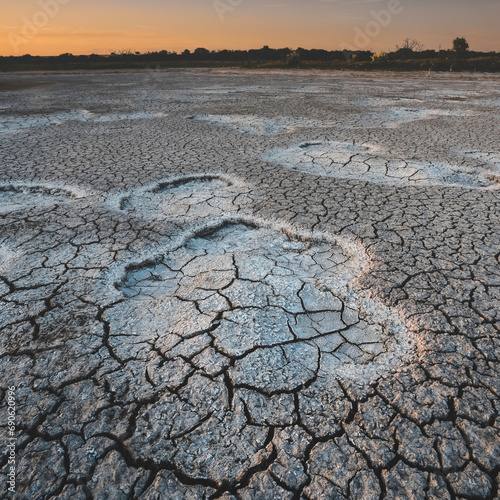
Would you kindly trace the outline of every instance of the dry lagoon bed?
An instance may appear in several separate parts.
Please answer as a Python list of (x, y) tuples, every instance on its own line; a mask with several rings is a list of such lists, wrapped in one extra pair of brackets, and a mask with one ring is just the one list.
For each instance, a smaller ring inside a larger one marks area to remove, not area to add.
[[(109, 499), (477, 499), (497, 498), (500, 478), (500, 216), (500, 78), (483, 75), (362, 74), (309, 72), (245, 72), (229, 70), (189, 70), (185, 71), (71, 74), (1, 75), (0, 110), (0, 358), (3, 443), (9, 434), (7, 387), (15, 387), (16, 499)], [(4, 445), (0, 457), (2, 493), (8, 494), (9, 451)]]

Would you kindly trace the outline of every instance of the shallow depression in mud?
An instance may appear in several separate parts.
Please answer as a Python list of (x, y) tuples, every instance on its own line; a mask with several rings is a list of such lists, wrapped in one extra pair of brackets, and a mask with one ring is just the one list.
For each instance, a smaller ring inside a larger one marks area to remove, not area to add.
[(0, 133), (16, 132), (21, 130), (54, 125), (60, 125), (71, 122), (96, 123), (94, 124), (128, 120), (133, 120), (157, 118), (167, 116), (163, 113), (150, 113), (144, 112), (101, 114), (94, 113), (84, 109), (67, 111), (40, 113), (25, 115), (13, 115), (5, 114), (0, 117)]
[(277, 148), (263, 153), (263, 160), (279, 164), (289, 169), (308, 174), (343, 179), (362, 181), (393, 186), (457, 186), (472, 189), (493, 189), (499, 187), (498, 179), (500, 175), (499, 163), (493, 161), (492, 157), (484, 153), (469, 154), (468, 159), (482, 160), (482, 164), (475, 165), (453, 164), (442, 162), (423, 161), (392, 153), (381, 146), (367, 143), (353, 143), (330, 141), (323, 142), (306, 142), (284, 148)]
[(111, 199), (109, 203), (113, 207), (126, 212), (136, 212), (148, 217), (179, 219), (183, 224), (212, 216), (220, 216), (237, 210), (245, 201), (249, 190), (239, 179), (221, 174), (201, 174), (197, 175), (190, 175), (159, 181), (126, 193), (120, 193)]
[(13, 183), (11, 184), (4, 184), (0, 185), (0, 213), (7, 213), (36, 206), (44, 206), (58, 203), (62, 203), (83, 197), (85, 194), (79, 190), (75, 190), (71, 188), (51, 185), (25, 184), (21, 183)]
[(221, 359), (235, 385), (257, 389), (271, 394), (277, 391), (292, 391), (311, 383), (319, 376), (371, 376), (397, 358), (401, 358), (410, 347), (409, 336), (400, 318), (381, 304), (358, 295), (350, 289), (350, 284), (360, 272), (359, 256), (341, 244), (326, 240), (301, 238), (295, 235), (247, 221), (227, 221), (193, 234), (180, 246), (145, 262), (129, 265), (121, 281), (117, 286), (127, 300), (107, 313), (112, 326), (112, 336), (118, 350), (131, 349), (138, 354), (128, 340), (132, 334), (133, 344), (158, 340), (162, 350), (169, 346), (176, 352), (183, 343), (198, 338), (197, 349), (212, 348)]

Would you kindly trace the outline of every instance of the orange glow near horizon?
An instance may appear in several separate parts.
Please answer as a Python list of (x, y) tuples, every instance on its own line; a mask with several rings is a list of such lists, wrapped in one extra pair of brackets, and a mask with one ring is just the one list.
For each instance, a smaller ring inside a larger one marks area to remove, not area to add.
[[(211, 50), (260, 48), (264, 45), (275, 47), (341, 49), (349, 46), (369, 50), (392, 50), (407, 37), (418, 39), (427, 48), (450, 48), (453, 38), (465, 35), (473, 51), (500, 51), (500, 34), (496, 23), (500, 16), (500, 3), (496, 0), (467, 1), (443, 0), (438, 6), (428, 0), (422, 0), (418, 3), (408, 0), (291, 0), (275, 3), (258, 0), (242, 0), (239, 5), (233, 0), (143, 0), (139, 6), (131, 0), (105, 0), (99, 3), (95, 0), (19, 0), (3, 8), (0, 24), (0, 55), (58, 55), (62, 53), (85, 54), (128, 50), (144, 52), (159, 50), (179, 51), (204, 47)], [(387, 13), (391, 4), (395, 13), (378, 22), (379, 29), (373, 24), (376, 14), (382, 11)], [(372, 31), (367, 38), (355, 37), (371, 23)]]

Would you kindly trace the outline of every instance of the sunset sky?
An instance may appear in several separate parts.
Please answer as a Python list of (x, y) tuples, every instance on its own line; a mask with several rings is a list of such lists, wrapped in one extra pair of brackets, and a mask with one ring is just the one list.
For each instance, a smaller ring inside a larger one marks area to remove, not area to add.
[[(238, 49), (259, 48), (266, 44), (273, 47), (341, 49), (352, 48), (379, 50), (392, 50), (406, 37), (415, 38), (424, 44), (426, 48), (450, 48), (454, 37), (465, 36), (473, 50), (500, 50), (500, 0), (38, 0), (1, 0), (0, 33), (0, 55), (57, 55), (68, 52), (75, 54), (106, 53), (129, 49), (140, 52), (159, 50), (179, 51), (201, 47), (212, 49)], [(389, 7), (394, 12), (388, 15)]]

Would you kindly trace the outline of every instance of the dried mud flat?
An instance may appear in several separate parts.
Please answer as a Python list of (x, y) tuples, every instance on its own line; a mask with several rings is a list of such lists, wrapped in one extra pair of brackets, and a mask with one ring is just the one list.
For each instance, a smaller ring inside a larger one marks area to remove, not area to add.
[[(483, 75), (363, 74), (308, 72), (244, 72), (229, 70), (20, 75), (0, 75), (0, 313), (1, 431), (7, 443), (7, 387), (16, 386), (16, 498), (109, 499), (496, 499), (500, 477), (500, 331), (498, 317), (500, 306), (500, 78)], [(0, 457), (2, 494), (7, 494), (8, 451), (3, 446)]]

